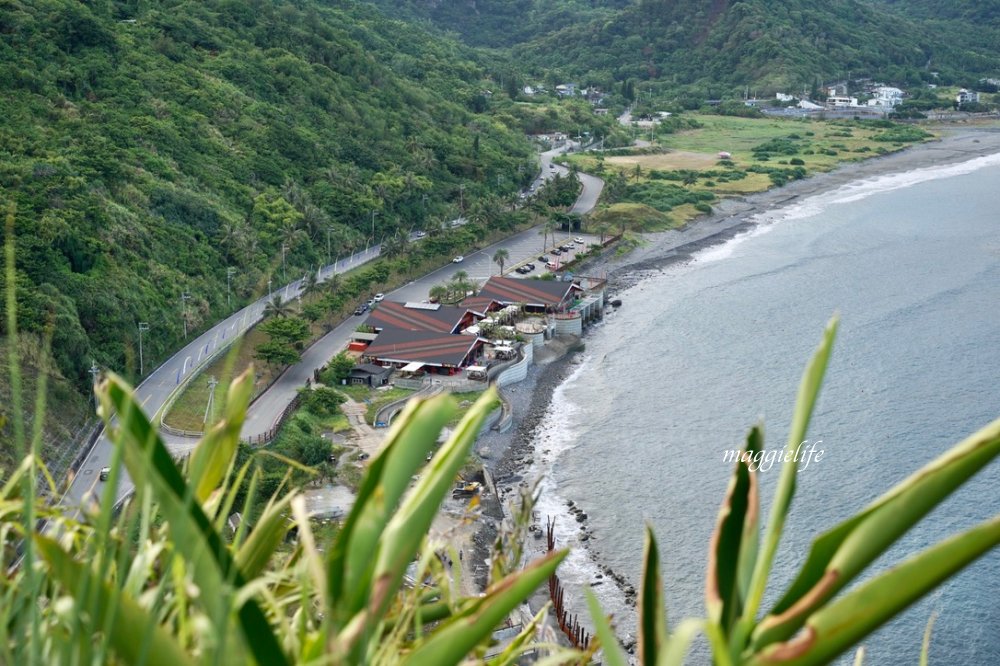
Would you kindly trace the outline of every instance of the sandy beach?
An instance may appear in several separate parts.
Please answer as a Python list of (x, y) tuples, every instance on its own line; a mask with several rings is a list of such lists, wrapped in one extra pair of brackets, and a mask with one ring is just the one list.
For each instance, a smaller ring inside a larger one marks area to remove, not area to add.
[[(672, 264), (689, 260), (694, 253), (724, 242), (766, 220), (768, 214), (811, 196), (822, 194), (851, 183), (885, 175), (956, 163), (1000, 152), (1000, 124), (986, 126), (934, 127), (940, 138), (896, 153), (844, 165), (836, 169), (754, 195), (726, 199), (717, 204), (713, 214), (695, 220), (681, 229), (644, 235), (647, 243), (620, 258), (610, 252), (606, 258), (594, 260), (577, 272), (588, 274), (607, 273), (610, 294), (635, 285)], [(529, 481), (525, 475), (538, 453), (535, 433), (550, 404), (553, 392), (573, 370), (581, 355), (571, 353), (546, 364), (532, 366), (525, 381), (507, 388), (505, 392), (513, 408), (513, 425), (507, 433), (488, 432), (480, 437), (475, 448), (494, 477), (503, 502), (515, 497), (518, 485)], [(476, 540), (476, 559), (489, 554), (485, 547), (492, 539), (483, 533)], [(619, 587), (626, 591), (629, 582), (620, 580)], [(581, 527), (585, 535), (588, 529), (584, 522)]]

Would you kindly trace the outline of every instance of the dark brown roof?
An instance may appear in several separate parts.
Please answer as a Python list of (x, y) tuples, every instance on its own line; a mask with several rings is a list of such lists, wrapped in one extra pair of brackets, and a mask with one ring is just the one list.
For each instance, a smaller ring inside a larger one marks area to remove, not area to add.
[(480, 341), (479, 337), (473, 335), (445, 334), (428, 331), (416, 331), (393, 328), (385, 328), (364, 352), (364, 356), (375, 358), (383, 362), (419, 362), (434, 366), (457, 367), (461, 366)]
[(396, 329), (432, 331), (446, 333), (454, 333), (468, 312), (468, 308), (433, 304), (414, 304), (418, 307), (398, 302), (382, 301), (371, 313), (365, 323), (377, 330)]
[(495, 304), (500, 305), (499, 301), (490, 297), (478, 296), (470, 296), (461, 301), (460, 306), (478, 314), (486, 314)]
[(581, 289), (572, 282), (518, 279), (499, 276), (492, 276), (480, 290), (479, 296), (493, 299), (505, 304), (521, 303), (528, 306), (534, 306), (555, 307), (564, 302), (571, 291)]

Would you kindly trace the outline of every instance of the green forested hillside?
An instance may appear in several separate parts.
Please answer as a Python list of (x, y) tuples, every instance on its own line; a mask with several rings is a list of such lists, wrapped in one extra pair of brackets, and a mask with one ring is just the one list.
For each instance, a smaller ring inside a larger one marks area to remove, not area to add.
[(994, 3), (970, 2), (944, 3), (924, 0), (642, 0), (579, 3), (569, 0), (551, 3), (538, 0), (379, 0), (383, 5), (400, 7), (405, 13), (435, 22), (440, 28), (458, 32), (467, 43), (513, 47), (514, 60), (535, 76), (547, 75), (607, 86), (628, 79), (658, 81), (670, 86), (694, 84), (715, 94), (748, 85), (764, 89), (799, 89), (818, 81), (855, 76), (868, 76), (900, 83), (928, 80), (932, 71), (951, 81), (995, 72), (1000, 41), (989, 26), (999, 25), (1000, 13)]
[(3, 203), (16, 205), (17, 281), (21, 328), (37, 337), (51, 321), (57, 370), (82, 389), (91, 360), (129, 375), (138, 370), (137, 323), (151, 324), (144, 338), (146, 369), (180, 342), (183, 328), (181, 293), (192, 295), (185, 311), (191, 331), (227, 312), (227, 267), (234, 267), (233, 299), (242, 302), (273, 277), (276, 285), (326, 260), (328, 241), (334, 254), (366, 241), (375, 215), (375, 237), (453, 213), (462, 185), (466, 202), (499, 183), (511, 191), (530, 174), (531, 149), (521, 133), (482, 114), (482, 69), (463, 47), (382, 15), (371, 6), (351, 2), (207, 0), (140, 1), (0, 0), (0, 184)]
[(617, 11), (629, 5), (632, 0), (373, 0), (393, 16), (399, 14), (414, 21), (429, 21), (445, 31), (454, 32), (466, 43), (475, 46), (508, 47), (568, 26), (595, 19), (611, 20)]
[(597, 81), (629, 78), (658, 80), (676, 84), (699, 83), (719, 90), (725, 86), (753, 85), (771, 89), (800, 89), (818, 79), (865, 75), (896, 81), (919, 81), (932, 69), (948, 73), (962, 71), (987, 71), (996, 64), (994, 54), (982, 46), (974, 32), (957, 41), (889, 10), (854, 0), (720, 0), (710, 3), (699, 0), (643, 0), (621, 11), (613, 21), (595, 21), (583, 26), (571, 26), (519, 47), (524, 60), (562, 69), (570, 76), (580, 76)]

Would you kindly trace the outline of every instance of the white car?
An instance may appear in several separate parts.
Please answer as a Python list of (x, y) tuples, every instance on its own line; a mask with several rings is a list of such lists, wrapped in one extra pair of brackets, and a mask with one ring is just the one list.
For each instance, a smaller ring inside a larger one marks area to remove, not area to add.
[(573, 242), (580, 245), (584, 245), (585, 243), (584, 239), (581, 237), (575, 237), (574, 239), (573, 237)]
[(383, 301), (385, 297), (383, 293), (377, 293), (374, 297), (373, 301), (377, 303)]
[(462, 263), (464, 260), (464, 256), (460, 255), (459, 255), (452, 259), (453, 263)]
[(415, 233), (416, 238), (422, 238), (426, 236), (426, 232), (420, 230)]

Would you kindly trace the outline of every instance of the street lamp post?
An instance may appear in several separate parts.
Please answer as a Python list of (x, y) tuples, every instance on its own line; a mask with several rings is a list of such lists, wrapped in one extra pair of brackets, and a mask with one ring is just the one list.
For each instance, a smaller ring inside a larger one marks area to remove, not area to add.
[(464, 183), (459, 185), (460, 195), (460, 216), (464, 218), (464, 191), (465, 187)]
[(235, 274), (237, 269), (234, 267), (227, 267), (227, 308), (231, 310), (231, 277)]
[(209, 392), (206, 408), (203, 420), (204, 424), (208, 424), (211, 414), (214, 401), (215, 389), (219, 382), (215, 376), (209, 376), (208, 382)]
[(281, 249), (282, 257), (282, 273), (283, 281), (287, 282), (285, 266), (287, 246), (285, 243), (282, 243)]
[[(96, 360), (92, 359), (92, 364), (88, 371), (92, 377), (92, 385), (96, 385), (97, 380), (100, 370), (96, 364)], [(97, 408), (97, 395), (95, 390), (94, 392), (94, 403), (95, 411)]]
[(378, 211), (373, 210), (371, 211), (372, 215), (372, 237), (374, 240), (375, 232), (375, 219), (377, 212)]
[(140, 379), (144, 374), (143, 351), (143, 345), (142, 340), (144, 332), (148, 332), (150, 328), (148, 322), (138, 322), (139, 342), (140, 368)]
[(331, 235), (332, 227), (327, 227), (327, 264), (330, 265), (331, 255)]
[(184, 338), (186, 339), (188, 335), (187, 326), (187, 317), (186, 302), (192, 298), (189, 292), (182, 292), (181, 296), (182, 306), (182, 318), (184, 329)]

